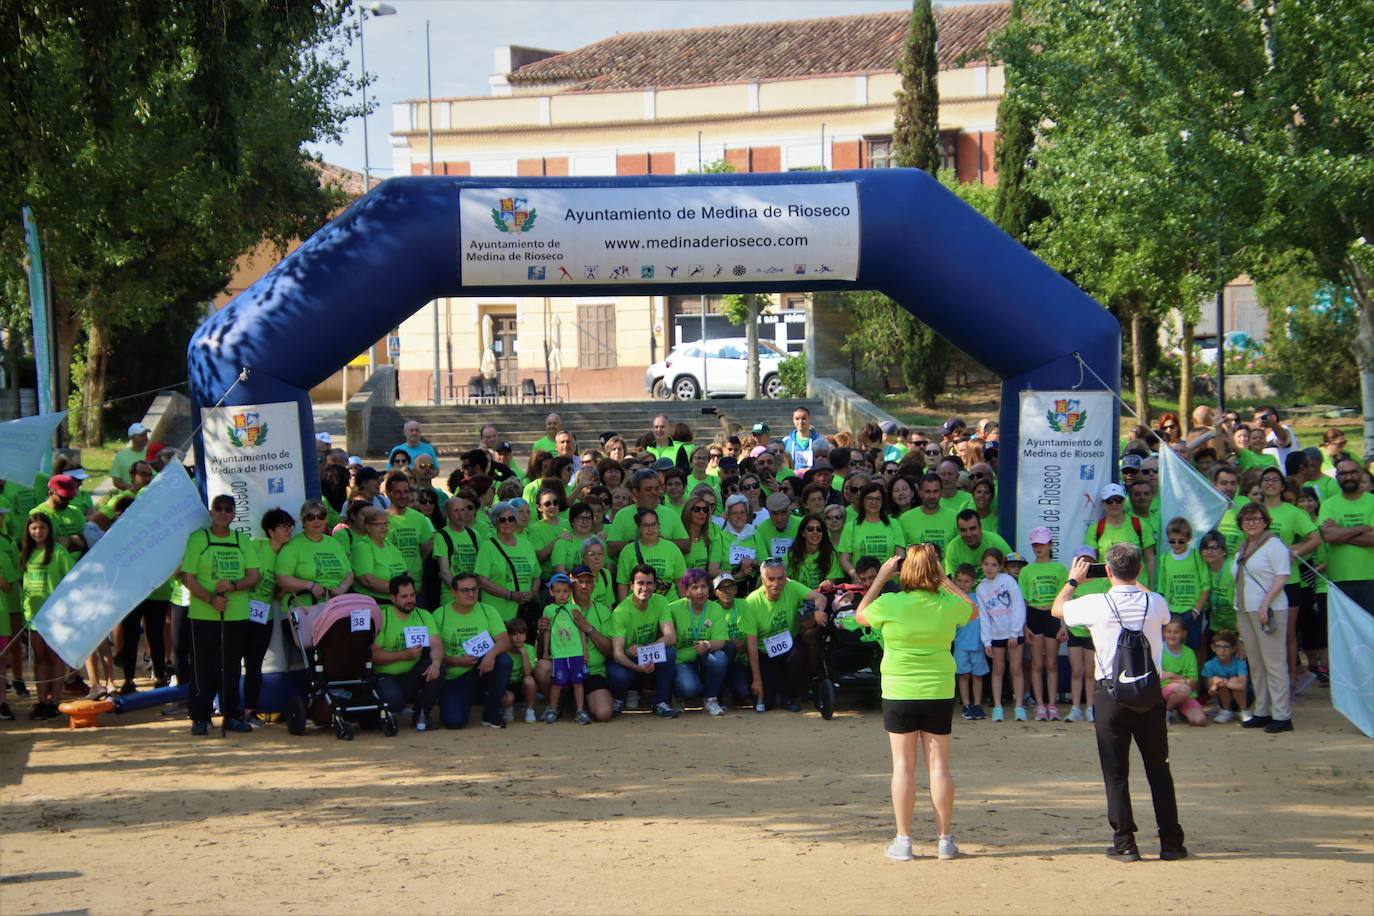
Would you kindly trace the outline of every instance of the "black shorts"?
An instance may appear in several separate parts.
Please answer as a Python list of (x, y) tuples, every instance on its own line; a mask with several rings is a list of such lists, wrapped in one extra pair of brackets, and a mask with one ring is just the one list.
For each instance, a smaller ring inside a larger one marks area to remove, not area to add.
[[(1009, 639), (996, 639), (989, 641), (992, 648), (1007, 648), (1011, 640)], [(1018, 639), (1018, 644), (1021, 642)]]
[(1310, 606), (1304, 605), (1299, 608), (1298, 629), (1298, 637), (1301, 648), (1305, 650), (1323, 650), (1328, 648), (1327, 594), (1315, 594), (1313, 602)]
[(1087, 636), (1077, 636), (1070, 630), (1067, 641), (1068, 648), (1076, 648), (1085, 649), (1091, 652), (1096, 650), (1091, 635)]
[(1034, 635), (1050, 638), (1055, 638), (1060, 630), (1060, 621), (1053, 616), (1049, 610), (1027, 606), (1026, 617), (1026, 626)]
[(919, 731), (937, 735), (951, 734), (954, 699), (920, 700), (893, 700), (884, 698), (882, 702), (884, 725), (886, 731), (893, 734), (908, 734)]
[(603, 675), (591, 674), (587, 674), (583, 682), (584, 689), (588, 694), (598, 690), (610, 690), (610, 685), (608, 679)]

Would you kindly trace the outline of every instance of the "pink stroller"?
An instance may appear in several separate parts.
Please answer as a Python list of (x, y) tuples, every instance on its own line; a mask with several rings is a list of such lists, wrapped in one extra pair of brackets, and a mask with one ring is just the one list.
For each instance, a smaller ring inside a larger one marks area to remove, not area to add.
[(322, 727), (331, 724), (338, 739), (352, 740), (357, 723), (370, 728), (379, 724), (387, 737), (397, 734), (398, 726), (395, 717), (378, 692), (371, 660), (371, 647), (382, 622), (382, 614), (375, 601), (366, 595), (349, 594), (333, 598), (321, 605), (291, 607), (290, 614), (293, 634), (306, 659), (308, 680), (307, 693), (293, 696), (288, 706), (288, 730), (295, 735), (304, 734), (308, 720)]

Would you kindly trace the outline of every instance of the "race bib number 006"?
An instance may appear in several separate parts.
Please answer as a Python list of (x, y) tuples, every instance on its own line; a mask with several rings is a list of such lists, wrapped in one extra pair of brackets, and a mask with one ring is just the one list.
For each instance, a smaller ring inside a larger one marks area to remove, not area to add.
[(767, 657), (772, 658), (785, 654), (793, 648), (793, 639), (790, 631), (785, 630), (765, 637), (765, 649)]

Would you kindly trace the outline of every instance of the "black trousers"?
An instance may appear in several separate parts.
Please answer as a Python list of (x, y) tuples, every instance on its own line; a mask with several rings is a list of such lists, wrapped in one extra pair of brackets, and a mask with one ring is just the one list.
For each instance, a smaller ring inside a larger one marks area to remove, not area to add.
[(157, 681), (164, 681), (167, 677), (166, 652), (164, 633), (168, 602), (157, 600), (145, 600), (126, 616), (122, 622), (122, 649), (120, 661), (125, 681), (133, 682), (135, 674), (140, 636), (146, 633)]
[(425, 675), (432, 662), (427, 649), (408, 671), (400, 674), (377, 674), (378, 691), (394, 713), (398, 713), (407, 708), (416, 708), (428, 714), (437, 703), (444, 682), (442, 677), (432, 680), (426, 679)]
[(263, 663), (270, 644), (274, 628), (270, 618), (267, 624), (261, 624), (250, 621), (246, 624), (243, 649), (244, 653), (243, 704), (245, 710), (257, 710), (263, 681), (262, 672)]
[(1130, 749), (1132, 742), (1139, 748), (1150, 787), (1157, 826), (1162, 849), (1174, 849), (1184, 846), (1184, 833), (1179, 823), (1174, 785), (1169, 765), (1166, 711), (1163, 703), (1145, 712), (1134, 711), (1118, 704), (1100, 682), (1094, 694), (1095, 729), (1107, 800), (1109, 822), (1114, 832), (1114, 844), (1119, 850), (1134, 845), (1137, 829), (1133, 815), (1129, 789)]
[(178, 685), (187, 685), (194, 692), (193, 656), (191, 649), (191, 631), (188, 607), (172, 604), (170, 608), (172, 622), (173, 662)]
[(805, 642), (798, 638), (786, 654), (770, 658), (766, 656), (761, 641), (759, 647), (759, 662), (763, 691), (763, 696), (759, 698), (769, 710), (779, 705), (779, 699), (794, 701), (800, 698), (810, 674), (810, 668)]
[(214, 696), (219, 693), (221, 714), (229, 718), (239, 718), (243, 715), (240, 703), (239, 683), (244, 651), (245, 629), (252, 624), (247, 621), (190, 620), (191, 640), (194, 659), (194, 680), (189, 702), (189, 713), (192, 721), (207, 721), (211, 718)]

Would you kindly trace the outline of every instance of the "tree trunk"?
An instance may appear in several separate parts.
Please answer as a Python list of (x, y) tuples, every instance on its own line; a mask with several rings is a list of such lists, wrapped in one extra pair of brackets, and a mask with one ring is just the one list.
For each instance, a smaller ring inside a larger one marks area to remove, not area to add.
[(82, 413), (82, 446), (97, 447), (103, 443), (103, 416), (110, 351), (110, 333), (104, 318), (93, 316), (88, 325), (88, 335), (86, 371), (82, 387), (83, 408)]
[(1180, 368), (1180, 390), (1178, 406), (1180, 433), (1186, 432), (1191, 419), (1193, 408), (1193, 395), (1194, 373), (1192, 346), (1195, 330), (1194, 323), (1186, 318), (1182, 321), (1182, 334)]
[(22, 381), (19, 369), (23, 351), (23, 339), (16, 324), (11, 323), (6, 327), (5, 356), (9, 386), (7, 415), (16, 418), (20, 417), (21, 404), (20, 393)]
[(758, 399), (759, 393), (758, 319), (762, 310), (762, 306), (752, 303), (748, 306), (748, 315), (746, 323), (747, 361), (746, 399)]
[(1374, 281), (1352, 257), (1346, 260), (1346, 271), (1351, 279), (1350, 287), (1359, 309), (1359, 331), (1356, 338), (1351, 344), (1360, 371), (1364, 445), (1364, 465), (1374, 460)]
[(1148, 381), (1145, 366), (1144, 349), (1145, 323), (1139, 305), (1133, 305), (1131, 309), (1132, 362), (1135, 401), (1140, 423), (1148, 427), (1150, 422), (1150, 406), (1148, 396)]

